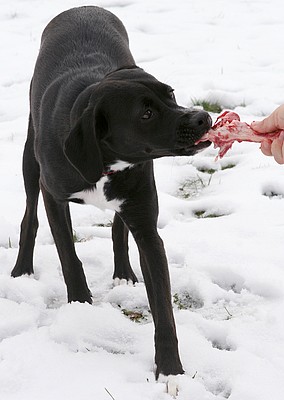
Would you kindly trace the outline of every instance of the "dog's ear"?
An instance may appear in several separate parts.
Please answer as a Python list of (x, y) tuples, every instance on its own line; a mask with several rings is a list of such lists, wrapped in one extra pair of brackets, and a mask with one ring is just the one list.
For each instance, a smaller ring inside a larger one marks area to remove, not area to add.
[(82, 115), (71, 130), (64, 144), (64, 153), (69, 161), (81, 175), (85, 181), (91, 184), (94, 184), (101, 178), (103, 170), (103, 160), (98, 141), (97, 133), (95, 131), (95, 125), (94, 108), (90, 107), (84, 111)]

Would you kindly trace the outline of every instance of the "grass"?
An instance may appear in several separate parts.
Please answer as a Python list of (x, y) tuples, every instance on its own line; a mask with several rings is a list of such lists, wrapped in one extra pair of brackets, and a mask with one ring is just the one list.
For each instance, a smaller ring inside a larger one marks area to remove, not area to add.
[(229, 319), (233, 318), (233, 316), (224, 305), (224, 308), (228, 315), (226, 319), (229, 320)]
[(196, 177), (194, 177), (190, 179), (186, 179), (181, 185), (178, 189), (177, 195), (185, 199), (196, 196), (197, 195), (205, 188), (210, 185), (212, 178), (213, 174), (217, 171), (214, 169), (209, 169), (203, 168), (201, 169), (197, 169), (201, 172), (210, 175), (209, 180), (207, 176), (203, 178), (197, 174)]
[(182, 293), (175, 293), (173, 296), (173, 302), (176, 307), (180, 310), (196, 309), (201, 308), (203, 307), (204, 303), (201, 299), (192, 297), (188, 292), (184, 292)]
[(236, 164), (230, 163), (221, 167), (221, 170), (224, 170), (233, 168), (237, 165)]
[(273, 198), (282, 199), (283, 199), (284, 195), (282, 193), (278, 193), (272, 190), (267, 191), (263, 192), (263, 195), (271, 199)]
[(99, 227), (112, 227), (113, 223), (110, 219), (108, 222), (104, 223), (93, 224), (92, 226)]
[(215, 113), (220, 113), (223, 109), (222, 105), (217, 102), (212, 102), (208, 100), (204, 99), (205, 100), (193, 98), (192, 101), (193, 106), (198, 106), (202, 107), (205, 111)]
[(107, 388), (104, 388), (106, 392), (110, 397), (111, 399), (115, 400), (115, 399), (112, 394), (111, 394)]
[(75, 243), (79, 243), (83, 241), (84, 241), (81, 237), (80, 239), (76, 231), (73, 229), (73, 242)]
[(194, 216), (197, 218), (216, 218), (224, 216), (226, 216), (226, 214), (221, 214), (217, 213), (205, 214), (208, 212), (205, 210), (197, 210), (193, 212)]
[[(74, 229), (73, 230), (73, 242), (76, 243), (86, 242), (86, 241), (91, 239), (92, 237), (93, 236), (87, 237), (80, 237)], [(91, 226), (96, 227), (108, 227), (106, 228), (112, 227), (113, 224), (112, 221), (108, 221), (110, 222), (94, 224)]]
[(137, 322), (135, 323), (139, 323), (144, 320), (145, 320), (145, 317), (142, 312), (138, 311), (129, 310), (125, 309), (122, 309), (122, 313), (132, 321)]
[[(193, 106), (197, 106), (202, 107), (205, 111), (219, 114), (220, 113), (222, 112), (224, 108), (228, 109), (232, 109), (236, 106), (231, 105), (231, 107), (229, 104), (223, 105), (217, 101), (211, 101), (207, 99), (204, 99), (192, 98), (191, 101), (193, 105)], [(243, 102), (238, 105), (240, 107), (246, 107), (246, 104), (244, 100)]]
[(212, 173), (208, 182), (207, 182), (198, 175), (194, 178), (185, 180), (183, 184), (178, 188), (178, 192), (179, 196), (185, 199), (195, 196), (203, 189), (207, 186), (209, 186), (211, 181), (212, 175)]
[(206, 173), (211, 175), (215, 173), (216, 171), (216, 169), (210, 168), (200, 167), (202, 168), (197, 168), (198, 170), (199, 171), (203, 173)]

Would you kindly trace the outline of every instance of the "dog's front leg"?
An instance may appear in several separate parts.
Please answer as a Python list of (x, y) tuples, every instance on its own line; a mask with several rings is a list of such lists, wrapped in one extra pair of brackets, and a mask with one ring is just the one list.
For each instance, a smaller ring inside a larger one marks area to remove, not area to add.
[(87, 284), (81, 261), (78, 258), (75, 251), (69, 205), (67, 202), (57, 202), (45, 188), (41, 184), (41, 189), (43, 196), (45, 207), (51, 230), (57, 249), (61, 263), (65, 282), (67, 287), (68, 301), (69, 302), (75, 301), (92, 303), (91, 294)]
[[(158, 234), (155, 220), (150, 221), (148, 216), (152, 214), (152, 210), (142, 210), (140, 206), (139, 212), (129, 212), (125, 209), (121, 216), (133, 234), (139, 250), (141, 267), (145, 283), (150, 306), (155, 326), (155, 346), (156, 380), (160, 374), (167, 376), (172, 375), (183, 374), (183, 370), (178, 351), (178, 343), (172, 307), (170, 285), (170, 281), (166, 256), (163, 243)], [(146, 218), (141, 218), (141, 214), (147, 216)], [(136, 219), (136, 215), (140, 216)]]

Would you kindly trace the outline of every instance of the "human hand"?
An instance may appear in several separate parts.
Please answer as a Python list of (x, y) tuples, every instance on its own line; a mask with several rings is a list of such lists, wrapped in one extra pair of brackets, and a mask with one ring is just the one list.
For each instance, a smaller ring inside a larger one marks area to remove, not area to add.
[[(256, 132), (263, 133), (270, 133), (275, 131), (279, 129), (284, 129), (284, 104), (279, 107), (268, 117), (261, 121), (254, 122), (250, 125)], [(268, 156), (273, 156), (276, 162), (280, 164), (284, 164), (284, 132), (282, 132), (278, 138), (272, 141), (268, 139), (263, 141), (260, 148), (263, 153)]]

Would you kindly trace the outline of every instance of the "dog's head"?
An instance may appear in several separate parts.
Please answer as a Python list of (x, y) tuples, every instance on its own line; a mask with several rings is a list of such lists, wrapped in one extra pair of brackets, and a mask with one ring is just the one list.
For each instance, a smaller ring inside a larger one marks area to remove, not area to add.
[(139, 68), (132, 69), (121, 69), (106, 76), (99, 84), (95, 85), (90, 96), (88, 105), (74, 125), (65, 143), (65, 153), (68, 159), (88, 182), (95, 183), (101, 176), (104, 164), (120, 160), (135, 163), (165, 156), (188, 155), (193, 155), (211, 144), (211, 142), (202, 142), (198, 145), (194, 144), (210, 129), (212, 122), (209, 114), (203, 111), (193, 111), (177, 105), (172, 87), (162, 83)]

